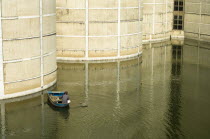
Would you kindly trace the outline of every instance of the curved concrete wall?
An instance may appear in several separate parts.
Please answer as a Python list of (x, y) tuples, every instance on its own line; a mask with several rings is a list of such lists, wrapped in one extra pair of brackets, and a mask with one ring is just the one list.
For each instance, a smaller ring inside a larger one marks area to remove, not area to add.
[(143, 34), (143, 39), (142, 37), (143, 42), (154, 41), (168, 39), (170, 38), (171, 32), (173, 28), (172, 24), (173, 22), (173, 10), (174, 0), (143, 0), (143, 7), (144, 5), (143, 12), (143, 26), (142, 30)]
[(206, 41), (210, 41), (210, 0), (203, 1), (197, 0), (192, 0), (194, 1), (188, 0), (186, 0), (185, 3), (185, 30), (184, 28), (186, 38), (194, 39)]
[(115, 59), (128, 57), (132, 56), (137, 55), (141, 52), (141, 14), (142, 16), (141, 8), (141, 4), (140, 0), (111, 0), (107, 1), (101, 0), (100, 1), (96, 0), (57, 0), (56, 8), (57, 16), (57, 23), (56, 27), (57, 33), (57, 53), (58, 59), (69, 60), (92, 60), (111, 59)]
[(0, 31), (0, 42), (0, 72), (1, 76), (0, 83), (1, 88), (0, 93), (0, 99), (24, 95), (32, 93), (41, 90), (50, 86), (55, 83), (56, 79), (56, 64), (55, 31), (55, 0), (1, 0), (0, 3), (1, 10)]

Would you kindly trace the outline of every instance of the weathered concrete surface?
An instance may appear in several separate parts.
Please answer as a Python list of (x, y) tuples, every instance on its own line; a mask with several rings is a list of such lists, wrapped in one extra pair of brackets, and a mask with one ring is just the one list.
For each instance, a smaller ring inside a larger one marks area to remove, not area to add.
[(111, 0), (107, 1), (89, 0), (57, 0), (56, 9), (57, 17), (56, 21), (57, 21), (56, 27), (57, 35), (57, 55), (60, 59), (64, 58), (68, 59), (75, 58), (80, 59), (87, 60), (91, 58), (98, 58), (96, 59), (105, 58), (117, 58), (129, 56), (135, 54), (139, 54), (141, 51), (142, 42), (141, 44), (141, 18), (142, 13), (141, 9), (142, 5), (140, 0)]
[(209, 41), (210, 43), (210, 0), (200, 1), (201, 0), (196, 0), (190, 1), (192, 0), (186, 0), (185, 3), (185, 23), (184, 21), (185, 30), (184, 28), (186, 38), (195, 39), (203, 41)]
[(0, 95), (0, 99), (1, 99), (29, 94), (47, 87), (53, 84), (56, 80), (56, 61), (55, 22), (55, 0), (0, 0), (0, 7), (1, 14), (0, 27), (1, 36), (0, 40), (1, 42), (0, 49), (0, 76), (1, 74), (0, 83), (1, 92)]
[(143, 42), (155, 41), (159, 40), (168, 39), (170, 38), (171, 32), (173, 28), (172, 26), (173, 20), (173, 7), (174, 3), (173, 0), (143, 0), (143, 6), (144, 4), (143, 13), (143, 25), (142, 29), (143, 33), (143, 39), (142, 37)]

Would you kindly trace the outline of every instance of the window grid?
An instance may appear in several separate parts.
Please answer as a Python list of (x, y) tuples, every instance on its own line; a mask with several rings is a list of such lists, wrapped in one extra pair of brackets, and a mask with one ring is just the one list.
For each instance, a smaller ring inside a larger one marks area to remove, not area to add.
[(174, 11), (183, 11), (184, 10), (183, 6), (184, 8), (183, 4), (184, 6), (183, 1), (184, 0), (175, 0), (174, 3)]
[(183, 30), (183, 16), (179, 15), (174, 15), (174, 20), (173, 29), (178, 30)]

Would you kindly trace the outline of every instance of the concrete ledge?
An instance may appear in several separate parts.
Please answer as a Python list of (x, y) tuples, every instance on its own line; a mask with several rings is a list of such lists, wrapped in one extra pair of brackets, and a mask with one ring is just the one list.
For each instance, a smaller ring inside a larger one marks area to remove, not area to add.
[(122, 56), (118, 57), (93, 57), (95, 58), (91, 57), (87, 58), (83, 57), (82, 58), (66, 57), (57, 57), (57, 62), (66, 62), (70, 61), (77, 62), (92, 61), (101, 61), (99, 62), (105, 61), (110, 62), (115, 61), (121, 59), (129, 59), (131, 58), (140, 56), (142, 53), (141, 51), (140, 53), (129, 55)]
[(186, 37), (182, 36), (171, 36), (172, 39), (182, 39), (182, 40)]
[(206, 39), (202, 39), (196, 38), (185, 37), (185, 39), (192, 40), (196, 40), (197, 41), (210, 43), (210, 40)]
[(44, 86), (43, 88), (41, 87), (30, 90), (24, 91), (25, 92), (20, 92), (12, 94), (11, 94), (0, 96), (0, 100), (13, 98), (18, 97), (24, 96), (36, 93), (46, 89), (52, 86), (56, 83), (57, 80), (55, 80), (49, 84)]
[(153, 42), (161, 42), (165, 40), (170, 40), (170, 36), (166, 37), (157, 39), (143, 40), (142, 39), (142, 44), (145, 44)]
[(140, 54), (141, 55), (136, 55), (136, 56), (123, 59), (119, 59), (105, 60), (91, 61), (93, 60), (87, 61), (80, 61), (66, 60), (59, 60), (56, 62), (61, 63), (110, 63), (120, 61), (120, 62), (125, 61), (126, 61), (138, 58), (139, 58), (141, 62), (142, 60), (142, 55)]

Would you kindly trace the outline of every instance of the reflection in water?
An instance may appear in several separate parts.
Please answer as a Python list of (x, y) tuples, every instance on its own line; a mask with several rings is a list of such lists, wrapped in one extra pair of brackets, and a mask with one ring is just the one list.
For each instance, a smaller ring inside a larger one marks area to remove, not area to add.
[(182, 93), (181, 86), (181, 65), (182, 59), (181, 61), (182, 53), (182, 46), (174, 45), (172, 47), (172, 60), (171, 79), (171, 89), (169, 99), (169, 108), (167, 114), (166, 113), (167, 117), (166, 123), (167, 121), (167, 126), (166, 128), (167, 132), (166, 134), (168, 138), (175, 138), (175, 139), (184, 137), (182, 132), (181, 129), (181, 125), (180, 121), (181, 117), (181, 106), (182, 108), (181, 101), (181, 97)]
[(1, 103), (1, 135), (2, 139), (5, 139), (5, 128), (6, 130), (5, 125), (5, 104), (3, 103)]
[(183, 52), (184, 63), (185, 62), (192, 64), (197, 64), (197, 66), (201, 66), (210, 67), (210, 43), (197, 41), (193, 40), (188, 40), (186, 39), (184, 43)]
[(70, 116), (70, 109), (69, 111), (70, 108), (69, 107), (61, 108), (63, 109), (53, 106), (49, 101), (48, 99), (47, 103), (51, 109), (59, 113), (62, 118), (63, 119), (68, 120)]
[[(98, 63), (58, 63), (58, 81), (56, 90), (65, 90), (69, 91), (71, 100), (71, 109), (58, 109), (47, 104), (47, 95), (41, 93), (21, 100), (21, 99), (6, 101), (1, 101), (1, 138), (80, 138), (84, 139), (91, 138), (91, 139), (98, 138), (102, 139), (113, 138), (129, 139), (132, 138), (161, 138), (209, 138), (210, 136), (207, 129), (210, 129), (210, 113), (208, 109), (210, 96), (209, 95), (210, 70), (209, 59), (210, 52), (207, 44), (195, 43), (186, 41), (183, 46), (176, 45), (172, 46), (170, 42), (163, 42), (144, 45), (143, 54), (141, 58), (134, 58), (129, 60)], [(89, 106), (81, 108), (81, 104)]]
[[(108, 63), (86, 63), (82, 64), (66, 63), (65, 64), (61, 63), (58, 64), (58, 81), (57, 90), (61, 90), (66, 89), (70, 92), (71, 100), (72, 100), (71, 105), (71, 116), (70, 120), (73, 120), (72, 124), (64, 128), (63, 125), (60, 125), (61, 131), (63, 133), (68, 131), (71, 136), (79, 138), (85, 138), (88, 136), (92, 136), (96, 138), (98, 136), (102, 136), (102, 138), (109, 137), (109, 136), (114, 137), (124, 130), (124, 124), (127, 118), (126, 117), (132, 116), (132, 111), (139, 108), (131, 103), (131, 105), (126, 105), (133, 97), (133, 95), (138, 95), (137, 91), (139, 87), (139, 63), (142, 60), (136, 59), (132, 59), (128, 61), (119, 61)], [(84, 100), (88, 100), (88, 107), (83, 109), (74, 109), (80, 102), (84, 103)], [(62, 133), (61, 135), (62, 138), (66, 138), (68, 136)], [(131, 118), (133, 122), (136, 118)], [(83, 134), (78, 134), (79, 131)], [(132, 104), (135, 107), (131, 107)], [(130, 136), (129, 134), (124, 136)], [(123, 137), (123, 135), (118, 135)]]

